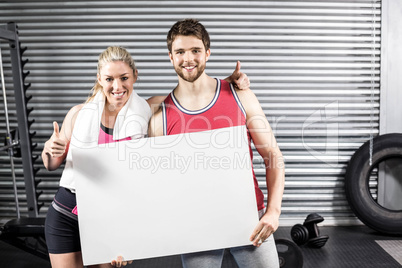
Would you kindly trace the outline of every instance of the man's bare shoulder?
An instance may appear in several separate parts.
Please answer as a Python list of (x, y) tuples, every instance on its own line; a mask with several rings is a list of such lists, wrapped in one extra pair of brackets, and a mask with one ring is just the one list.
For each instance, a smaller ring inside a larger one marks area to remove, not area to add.
[(151, 137), (162, 136), (163, 134), (163, 126), (162, 107), (159, 107), (159, 108), (152, 116), (149, 122), (148, 131), (148, 136)]

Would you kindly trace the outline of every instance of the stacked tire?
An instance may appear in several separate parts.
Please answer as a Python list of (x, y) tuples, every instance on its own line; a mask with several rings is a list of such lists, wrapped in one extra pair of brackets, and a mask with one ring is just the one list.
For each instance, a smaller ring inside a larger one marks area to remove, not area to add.
[[(402, 234), (402, 210), (390, 210), (378, 204), (371, 194), (369, 184), (370, 176), (374, 168), (378, 167), (378, 164), (389, 159), (400, 159), (402, 162), (402, 134), (398, 133), (384, 134), (373, 139), (372, 165), (369, 164), (370, 151), (370, 142), (368, 141), (361, 146), (353, 155), (347, 167), (345, 178), (345, 189), (347, 199), (352, 210), (359, 219), (367, 226), (379, 232), (387, 234), (398, 235)], [(402, 178), (402, 174), (398, 175)]]

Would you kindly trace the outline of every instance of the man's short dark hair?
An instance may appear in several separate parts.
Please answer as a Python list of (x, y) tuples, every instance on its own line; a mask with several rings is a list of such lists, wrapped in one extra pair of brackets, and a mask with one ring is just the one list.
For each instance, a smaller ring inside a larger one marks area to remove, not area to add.
[(195, 19), (185, 19), (180, 21), (179, 21), (174, 24), (169, 31), (167, 37), (167, 44), (169, 52), (172, 53), (172, 44), (175, 39), (178, 35), (189, 36), (194, 36), (201, 40), (203, 42), (205, 49), (206, 50), (210, 49), (210, 38), (208, 33), (204, 26), (197, 20)]

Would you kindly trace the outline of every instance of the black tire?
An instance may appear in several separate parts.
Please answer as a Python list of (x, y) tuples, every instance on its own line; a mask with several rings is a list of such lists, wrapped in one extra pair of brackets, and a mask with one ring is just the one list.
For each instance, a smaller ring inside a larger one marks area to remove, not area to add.
[(369, 178), (372, 171), (379, 163), (391, 158), (397, 158), (402, 159), (402, 134), (396, 133), (391, 134), (387, 134), (376, 137), (373, 142), (373, 146), (372, 165), (369, 165), (369, 149), (370, 145), (368, 141), (361, 146), (353, 155), (347, 167), (345, 178), (345, 189), (347, 199), (352, 210), (359, 219), (367, 226), (381, 233), (397, 235), (402, 234), (402, 210), (390, 210), (379, 205), (373, 198), (369, 189)]

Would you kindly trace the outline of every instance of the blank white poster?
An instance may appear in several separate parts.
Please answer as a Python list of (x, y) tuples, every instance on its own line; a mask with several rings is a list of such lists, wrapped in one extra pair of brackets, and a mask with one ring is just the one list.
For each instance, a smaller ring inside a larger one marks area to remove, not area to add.
[(231, 247), (251, 244), (249, 238), (258, 221), (258, 216), (246, 128), (240, 126), (209, 131), (127, 141), (101, 145), (95, 148), (72, 148), (82, 251), (85, 265), (108, 263), (120, 255), (129, 260), (148, 258)]

